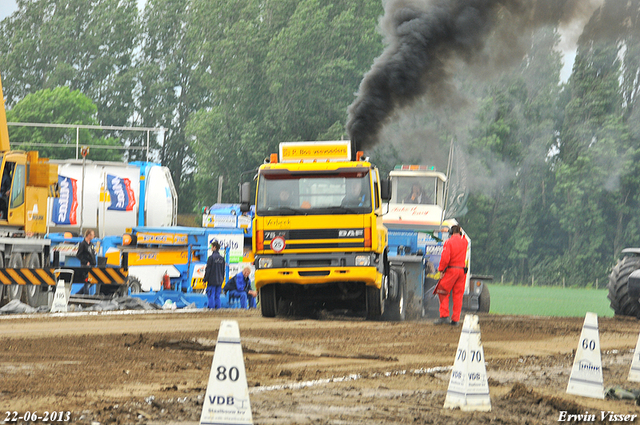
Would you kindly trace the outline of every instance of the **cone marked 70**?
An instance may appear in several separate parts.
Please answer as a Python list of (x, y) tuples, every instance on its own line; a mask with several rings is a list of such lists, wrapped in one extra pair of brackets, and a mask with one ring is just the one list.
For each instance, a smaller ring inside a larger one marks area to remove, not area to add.
[(491, 407), (483, 347), (481, 342), (478, 316), (467, 314), (464, 319), (458, 346), (445, 401), (444, 408), (459, 408), (464, 411), (490, 411)]

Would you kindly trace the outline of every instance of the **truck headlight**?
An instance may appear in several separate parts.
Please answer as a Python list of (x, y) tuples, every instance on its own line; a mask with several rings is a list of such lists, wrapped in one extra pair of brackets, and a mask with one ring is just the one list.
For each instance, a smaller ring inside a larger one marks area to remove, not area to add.
[(271, 258), (261, 258), (259, 259), (259, 263), (258, 265), (260, 269), (265, 268), (269, 268), (273, 267), (273, 259)]
[(355, 265), (358, 266), (369, 266), (370, 264), (370, 256), (356, 256), (355, 259)]

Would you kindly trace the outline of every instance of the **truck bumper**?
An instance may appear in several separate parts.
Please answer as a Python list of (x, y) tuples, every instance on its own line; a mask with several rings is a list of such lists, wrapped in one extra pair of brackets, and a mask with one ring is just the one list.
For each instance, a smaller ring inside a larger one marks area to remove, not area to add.
[(266, 285), (275, 283), (284, 284), (313, 285), (340, 282), (362, 282), (369, 286), (375, 286), (380, 289), (382, 282), (382, 273), (375, 267), (337, 267), (335, 268), (303, 268), (299, 269), (285, 268), (276, 268), (256, 269), (255, 274), (255, 280), (256, 290)]

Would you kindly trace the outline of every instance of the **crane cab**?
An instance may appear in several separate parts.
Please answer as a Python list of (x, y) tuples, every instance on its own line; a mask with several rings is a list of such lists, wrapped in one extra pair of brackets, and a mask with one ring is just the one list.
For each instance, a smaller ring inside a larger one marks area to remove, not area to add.
[(57, 183), (57, 165), (49, 163), (47, 159), (40, 159), (37, 152), (8, 151), (3, 154), (0, 166), (0, 228), (6, 227), (23, 229), (28, 234), (46, 234), (46, 221), (47, 201), (49, 194), (49, 188)]

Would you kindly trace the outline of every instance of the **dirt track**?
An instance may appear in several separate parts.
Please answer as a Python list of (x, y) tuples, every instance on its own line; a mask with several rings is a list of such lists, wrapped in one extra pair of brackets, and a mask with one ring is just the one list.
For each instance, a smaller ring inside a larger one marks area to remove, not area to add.
[[(255, 311), (230, 310), (214, 312), (130, 314), (102, 314), (61, 317), (47, 315), (0, 317), (0, 388), (1, 422), (7, 419), (6, 411), (70, 411), (71, 423), (166, 424), (198, 424), (221, 319), (238, 320), (255, 424), (557, 424), (560, 412), (596, 414), (599, 420), (600, 411), (640, 415), (640, 409), (633, 401), (599, 400), (569, 395), (565, 392), (584, 318), (567, 319), (484, 315), (479, 317), (488, 372), (492, 411), (469, 413), (443, 408), (450, 372), (432, 368), (452, 366), (461, 328), (434, 325), (427, 321), (392, 323), (331, 316), (321, 320), (282, 318), (264, 319)], [(626, 381), (640, 326), (636, 319), (599, 319), (605, 386), (621, 385), (626, 388), (640, 388), (640, 384)]]

